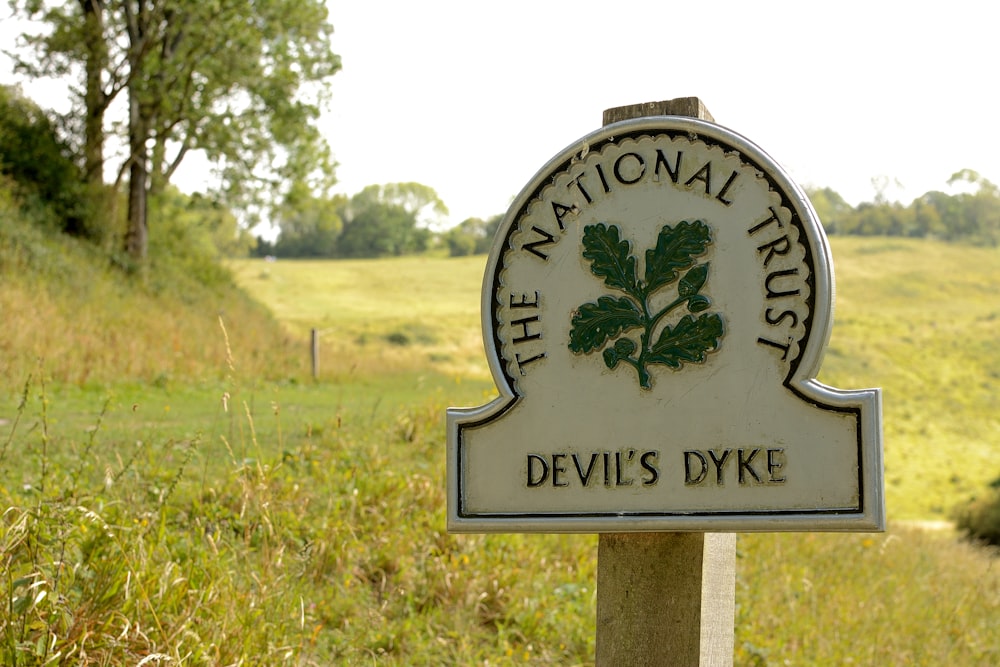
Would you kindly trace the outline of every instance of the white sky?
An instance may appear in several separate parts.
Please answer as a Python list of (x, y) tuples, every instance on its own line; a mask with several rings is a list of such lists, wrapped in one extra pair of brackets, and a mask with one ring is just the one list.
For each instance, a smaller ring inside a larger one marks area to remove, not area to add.
[[(503, 212), (511, 199), (554, 154), (600, 126), (604, 108), (685, 96), (699, 96), (718, 122), (756, 142), (804, 186), (830, 186), (853, 204), (874, 198), (871, 178), (884, 175), (903, 184), (886, 194), (905, 203), (929, 189), (947, 190), (948, 176), (964, 167), (1000, 183), (1000, 84), (996, 84), (1000, 53), (999, 7), (976, 1), (829, 0), (825, 2), (748, 0), (562, 1), (328, 0), (336, 52), (342, 56), (344, 69), (331, 80), (332, 102), (321, 124), (338, 160), (339, 191), (351, 194), (370, 184), (412, 180), (434, 187), (451, 210), (451, 223)], [(204, 183), (204, 172), (191, 163), (180, 185)], [(0, 62), (0, 83), (14, 81), (8, 62)]]

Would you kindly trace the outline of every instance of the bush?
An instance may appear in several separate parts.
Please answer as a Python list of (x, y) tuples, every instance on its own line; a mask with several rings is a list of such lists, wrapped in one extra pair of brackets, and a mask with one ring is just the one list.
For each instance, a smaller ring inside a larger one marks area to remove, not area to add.
[(989, 492), (984, 496), (974, 500), (956, 514), (956, 526), (971, 539), (984, 542), (993, 545), (1000, 546), (1000, 476), (991, 483)]
[(17, 185), (17, 193), (25, 214), (37, 224), (52, 226), (72, 235), (95, 239), (99, 236), (90, 207), (90, 200), (80, 168), (73, 160), (71, 150), (59, 137), (54, 124), (36, 104), (24, 97), (14, 88), (0, 86), (0, 172), (10, 177)]

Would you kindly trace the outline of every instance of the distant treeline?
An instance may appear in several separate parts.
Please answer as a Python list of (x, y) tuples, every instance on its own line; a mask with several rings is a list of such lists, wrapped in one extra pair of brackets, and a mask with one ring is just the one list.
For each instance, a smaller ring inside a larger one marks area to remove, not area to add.
[(1000, 188), (975, 172), (967, 169), (956, 173), (947, 182), (961, 191), (957, 194), (947, 194), (941, 191), (928, 192), (904, 206), (898, 202), (888, 202), (880, 192), (873, 202), (864, 202), (855, 207), (850, 206), (837, 192), (829, 188), (807, 189), (807, 193), (828, 234), (871, 236), (900, 236), (969, 242), (976, 245), (993, 246), (1000, 244)]
[[(274, 243), (259, 239), (256, 254), (283, 257), (380, 257), (422, 252), (442, 245), (452, 257), (487, 253), (503, 216), (499, 214), (487, 219), (471, 218), (444, 232), (435, 233), (419, 222), (420, 207), (441, 203), (432, 189), (416, 183), (370, 186), (350, 199), (342, 196), (326, 212), (282, 221), (280, 234)], [(831, 188), (811, 188), (806, 191), (827, 233), (832, 235), (891, 236), (921, 237), (991, 246), (1000, 245), (1000, 188), (969, 169), (955, 174), (948, 182), (958, 193), (928, 192), (907, 206), (886, 200), (879, 191), (874, 201), (852, 206)], [(400, 200), (400, 192), (411, 193), (406, 203)]]

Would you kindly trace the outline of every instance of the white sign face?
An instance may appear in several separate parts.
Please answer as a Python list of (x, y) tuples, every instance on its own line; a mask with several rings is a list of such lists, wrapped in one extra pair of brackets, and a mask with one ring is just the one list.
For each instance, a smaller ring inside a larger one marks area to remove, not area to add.
[(880, 391), (840, 391), (815, 381), (832, 322), (833, 274), (824, 232), (805, 196), (761, 149), (721, 126), (688, 118), (663, 116), (616, 123), (588, 136), (550, 161), (519, 194), (501, 225), (488, 262), (483, 289), (483, 327), (490, 366), (501, 396), (485, 407), (448, 410), (448, 529), (473, 532), (619, 532), (649, 530), (880, 530), (884, 528)]

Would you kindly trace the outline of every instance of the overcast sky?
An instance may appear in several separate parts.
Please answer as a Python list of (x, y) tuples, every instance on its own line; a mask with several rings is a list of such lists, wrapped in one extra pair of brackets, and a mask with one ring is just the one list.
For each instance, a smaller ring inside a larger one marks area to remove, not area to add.
[[(344, 69), (331, 80), (332, 102), (321, 123), (339, 162), (340, 191), (351, 194), (370, 184), (413, 180), (434, 187), (451, 210), (451, 222), (504, 212), (511, 199), (554, 154), (600, 126), (605, 107), (698, 95), (719, 123), (751, 139), (780, 163), (801, 186), (831, 186), (853, 204), (874, 198), (873, 176), (900, 182), (885, 194), (906, 203), (929, 189), (945, 189), (949, 175), (966, 167), (1000, 183), (1000, 84), (1000, 29), (992, 3), (957, 0), (945, 2), (854, 0), (818, 2), (738, 1), (559, 1), (329, 0), (334, 50), (342, 56)], [(192, 162), (181, 183), (192, 189), (205, 182), (204, 173)], [(0, 70), (0, 83), (14, 80), (7, 63)]]

